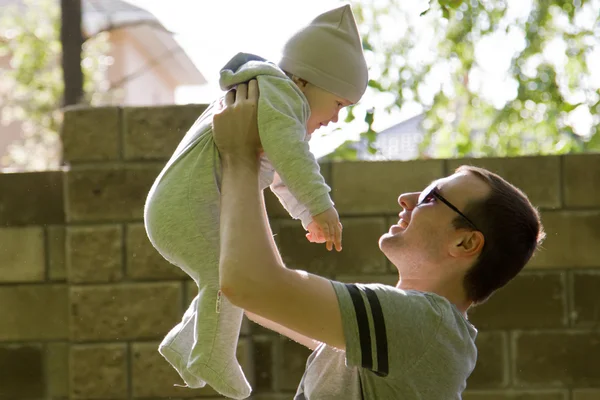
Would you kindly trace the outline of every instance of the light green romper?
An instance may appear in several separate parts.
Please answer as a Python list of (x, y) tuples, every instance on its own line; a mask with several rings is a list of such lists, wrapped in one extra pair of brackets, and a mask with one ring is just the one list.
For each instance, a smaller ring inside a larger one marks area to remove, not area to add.
[[(215, 101), (198, 119), (187, 133), (154, 183), (147, 197), (144, 214), (146, 230), (150, 241), (163, 257), (186, 272), (198, 284), (198, 293), (179, 323), (166, 335), (158, 350), (178, 372), (186, 384), (192, 388), (202, 387), (207, 383), (224, 396), (240, 399), (248, 397), (251, 389), (235, 357), (243, 310), (232, 305), (219, 291), (219, 230), (221, 167), (220, 156), (213, 140), (212, 123)], [(292, 217), (300, 220), (305, 228), (311, 221), (311, 216), (318, 214), (333, 206), (329, 187), (320, 173), (319, 165), (309, 149), (306, 122), (310, 114), (309, 106), (302, 92), (276, 65), (256, 56), (239, 53), (221, 70), (220, 85), (224, 90), (253, 78), (257, 78), (260, 94), (258, 108), (258, 127), (265, 154), (261, 161), (260, 186), (262, 190), (269, 186)]]

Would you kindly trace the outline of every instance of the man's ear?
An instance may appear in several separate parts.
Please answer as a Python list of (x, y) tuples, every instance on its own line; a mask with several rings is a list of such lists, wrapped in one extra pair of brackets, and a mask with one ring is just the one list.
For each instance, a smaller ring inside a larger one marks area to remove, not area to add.
[(460, 233), (452, 243), (449, 250), (451, 255), (455, 257), (475, 257), (482, 251), (485, 241), (485, 239), (482, 233), (478, 231), (460, 231)]

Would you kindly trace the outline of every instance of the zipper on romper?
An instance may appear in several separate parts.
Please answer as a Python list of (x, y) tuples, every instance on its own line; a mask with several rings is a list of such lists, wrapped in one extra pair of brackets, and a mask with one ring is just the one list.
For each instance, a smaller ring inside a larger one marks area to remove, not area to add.
[(221, 298), (222, 294), (221, 290), (218, 290), (217, 294), (216, 307), (216, 313), (220, 313), (221, 305)]

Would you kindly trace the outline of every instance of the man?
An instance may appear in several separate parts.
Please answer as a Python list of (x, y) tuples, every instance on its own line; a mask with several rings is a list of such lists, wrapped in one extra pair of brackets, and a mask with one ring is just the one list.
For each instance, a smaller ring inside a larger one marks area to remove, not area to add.
[(462, 166), (451, 176), (435, 181), (421, 192), (404, 194), (399, 197), (400, 218), (379, 241), (380, 249), (397, 268), (400, 278), (396, 286), (345, 284), (304, 272), (286, 268), (274, 243), (258, 182), (260, 144), (256, 130), (256, 104), (258, 96), (256, 82), (252, 82), (228, 93), (225, 100), (226, 108), (214, 118), (215, 142), (221, 153), (223, 168), (222, 180), (220, 278), (222, 291), (232, 303), (245, 309), (251, 319), (313, 349), (295, 399), (459, 399), (476, 362), (475, 329), (467, 320), (467, 312), (470, 307), (484, 301), (497, 289), (509, 282), (527, 263), (544, 236), (538, 213), (523, 193), (498, 176), (483, 169)]

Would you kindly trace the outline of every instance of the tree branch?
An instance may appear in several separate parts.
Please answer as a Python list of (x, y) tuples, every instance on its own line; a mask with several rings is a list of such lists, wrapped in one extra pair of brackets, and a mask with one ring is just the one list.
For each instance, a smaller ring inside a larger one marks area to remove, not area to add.
[(62, 65), (64, 85), (63, 102), (65, 106), (76, 104), (80, 102), (83, 96), (83, 73), (81, 65), (81, 56), (83, 40), (81, 26), (82, 15), (81, 0), (61, 0), (61, 14), (60, 37), (62, 48)]

